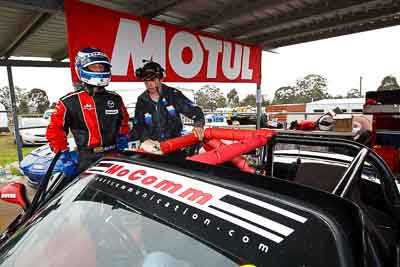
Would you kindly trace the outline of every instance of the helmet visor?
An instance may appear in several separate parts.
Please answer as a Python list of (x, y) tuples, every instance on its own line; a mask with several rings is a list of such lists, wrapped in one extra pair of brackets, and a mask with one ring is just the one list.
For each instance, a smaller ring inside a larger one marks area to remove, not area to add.
[(89, 65), (93, 64), (100, 63), (111, 66), (111, 65), (108, 58), (104, 56), (100, 55), (96, 56), (88, 56), (81, 59), (81, 63), (82, 67), (87, 67)]

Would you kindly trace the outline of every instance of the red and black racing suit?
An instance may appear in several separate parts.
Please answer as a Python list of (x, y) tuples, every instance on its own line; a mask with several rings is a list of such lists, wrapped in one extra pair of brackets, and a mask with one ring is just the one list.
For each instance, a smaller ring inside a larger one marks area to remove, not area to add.
[(120, 134), (127, 135), (129, 130), (128, 123), (129, 116), (121, 96), (116, 93), (104, 90), (97, 92), (92, 97), (86, 90), (82, 90), (68, 94), (60, 99), (56, 106), (56, 111), (52, 116), (46, 134), (50, 146), (54, 152), (62, 151), (68, 148), (67, 136), (70, 129), (74, 137), (79, 152), (78, 167), (77, 173), (84, 171), (89, 165), (103, 156), (103, 152), (115, 149), (118, 135)]

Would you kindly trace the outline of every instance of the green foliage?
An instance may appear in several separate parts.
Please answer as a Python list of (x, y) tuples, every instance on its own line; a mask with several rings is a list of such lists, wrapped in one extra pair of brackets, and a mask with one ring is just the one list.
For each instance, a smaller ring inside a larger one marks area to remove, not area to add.
[(250, 106), (255, 107), (256, 105), (256, 96), (254, 94), (250, 94), (246, 96), (240, 103), (241, 106)]
[(296, 86), (300, 102), (306, 103), (308, 102), (315, 101), (328, 98), (330, 97), (328, 93), (327, 92), (327, 79), (319, 75), (313, 74), (309, 74), (311, 75), (308, 75), (302, 79), (297, 81)]
[(378, 87), (377, 91), (395, 90), (400, 90), (400, 88), (395, 77), (390, 75), (385, 77), (384, 78), (381, 83), (382, 84)]
[(43, 90), (42, 89), (34, 88), (29, 92), (27, 96), (28, 106), (33, 108), (33, 109), (39, 113), (44, 113), (45, 110), (49, 108), (50, 103), (48, 99), (47, 93)]
[(263, 97), (262, 98), (262, 105), (261, 103), (262, 107), (265, 107), (271, 104), (270, 100), (266, 99)]
[(273, 104), (287, 104), (296, 103), (297, 101), (298, 94), (295, 87), (289, 86), (283, 86), (285, 87), (281, 87), (275, 91), (274, 99), (273, 100)]
[(194, 93), (195, 102), (205, 110), (213, 111), (218, 107), (224, 107), (226, 104), (226, 100), (221, 91), (221, 90), (213, 85), (205, 85), (205, 86), (201, 88), (201, 89)]
[[(11, 103), (11, 99), (10, 90), (8, 86), (3, 86), (5, 87), (0, 88), (0, 103), (4, 105), (7, 111), (11, 111), (12, 110)], [(17, 109), (20, 105), (22, 100), (25, 98), (26, 94), (26, 89), (15, 86), (14, 88), (16, 101)]]
[(24, 114), (29, 113), (29, 109), (27, 101), (25, 97), (20, 101), (20, 104), (18, 108), (18, 114)]
[(359, 89), (358, 89), (352, 88), (354, 89), (350, 89), (347, 93), (346, 98), (359, 98), (363, 96), (360, 93)]
[(327, 91), (327, 82), (326, 78), (320, 75), (313, 74), (309, 74), (302, 79), (298, 79), (295, 86), (285, 86), (278, 89), (275, 93), (273, 104), (283, 104), (302, 103), (306, 103), (323, 99), (330, 98), (330, 96)]

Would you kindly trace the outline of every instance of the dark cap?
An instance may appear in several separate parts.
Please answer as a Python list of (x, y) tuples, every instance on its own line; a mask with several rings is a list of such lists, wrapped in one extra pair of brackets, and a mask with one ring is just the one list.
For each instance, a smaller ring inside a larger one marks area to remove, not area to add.
[(161, 66), (161, 65), (157, 63), (152, 61), (148, 61), (142, 68), (138, 68), (135, 72), (136, 76), (142, 80), (151, 80), (157, 78), (161, 79), (164, 77), (164, 73), (165, 71)]

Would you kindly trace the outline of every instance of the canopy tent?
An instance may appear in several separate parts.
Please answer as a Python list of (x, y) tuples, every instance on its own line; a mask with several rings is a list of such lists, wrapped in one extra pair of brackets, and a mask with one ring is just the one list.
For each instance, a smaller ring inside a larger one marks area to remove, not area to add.
[[(400, 2), (393, 0), (338, 0), (334, 1), (322, 0), (290, 0), (286, 1), (270, 0), (223, 0), (219, 1), (209, 0), (156, 0), (152, 1), (136, 0), (85, 0), (85, 2), (115, 10), (129, 13), (187, 28), (193, 30), (211, 34), (238, 42), (256, 45), (265, 50), (273, 49), (278, 47), (395, 25), (400, 23)], [(68, 67), (69, 62), (60, 62), (68, 57), (68, 50), (63, 0), (0, 0), (0, 66), (7, 66), (10, 86), (13, 95), (13, 86), (11, 66), (58, 67)], [(9, 59), (13, 56), (20, 57), (51, 57), (51, 61), (30, 60), (30, 61)], [(16, 116), (15, 102), (13, 98), (13, 111)], [(22, 154), (18, 143), (20, 160)]]

